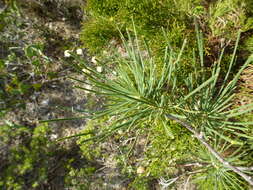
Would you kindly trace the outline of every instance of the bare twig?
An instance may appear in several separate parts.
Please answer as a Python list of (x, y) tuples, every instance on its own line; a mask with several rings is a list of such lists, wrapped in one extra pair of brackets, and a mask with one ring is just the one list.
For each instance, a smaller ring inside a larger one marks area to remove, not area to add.
[(175, 182), (181, 177), (179, 176), (168, 180), (166, 180), (163, 178), (162, 177), (159, 181), (159, 183), (162, 187), (162, 189), (164, 189), (168, 187)]
[[(186, 164), (183, 164), (178, 166), (189, 167), (195, 166), (198, 167), (202, 167), (206, 164), (198, 163), (190, 163)], [(253, 171), (253, 166), (249, 167), (245, 167), (235, 166), (236, 168), (242, 171)]]
[(189, 175), (187, 179), (185, 184), (184, 185), (184, 190), (187, 190), (188, 188), (189, 181), (192, 175)]
[(218, 153), (213, 149), (203, 137), (203, 134), (197, 132), (189, 123), (169, 114), (166, 114), (167, 118), (171, 119), (182, 125), (190, 131), (192, 132), (195, 137), (196, 138), (208, 149), (210, 153), (214, 156), (226, 167), (230, 169), (239, 175), (244, 179), (252, 186), (253, 186), (253, 181), (252, 177), (249, 176), (242, 172), (241, 168), (240, 167), (236, 167), (232, 165), (228, 162)]
[(242, 171), (253, 171), (253, 166), (249, 167), (235, 167), (238, 169)]
[(186, 172), (182, 174), (180, 174), (180, 175), (170, 179), (166, 180), (164, 178), (160, 178), (159, 183), (162, 187), (162, 189), (164, 189), (168, 187), (179, 179), (185, 176), (188, 176), (186, 184), (187, 183), (189, 182), (189, 178), (190, 178), (192, 174), (194, 174), (202, 172), (203, 171), (202, 169), (200, 170), (190, 172)]

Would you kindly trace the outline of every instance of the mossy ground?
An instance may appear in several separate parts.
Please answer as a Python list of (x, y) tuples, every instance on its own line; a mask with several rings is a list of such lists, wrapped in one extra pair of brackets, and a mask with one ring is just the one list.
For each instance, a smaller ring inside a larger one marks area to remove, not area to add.
[[(184, 176), (171, 189), (202, 189), (188, 182), (189, 178), (185, 175), (197, 167), (195, 157), (200, 148), (200, 144), (192, 136), (189, 132), (174, 122), (165, 121), (146, 122), (136, 130), (119, 131), (107, 139), (101, 142), (94, 141), (82, 142), (88, 138), (94, 137), (109, 126), (112, 119), (108, 117), (90, 121), (86, 120), (76, 120), (38, 125), (38, 120), (81, 116), (83, 109), (101, 109), (101, 101), (95, 96), (71, 90), (74, 83), (68, 83), (63, 79), (58, 82), (58, 78), (62, 76), (74, 76), (83, 80), (82, 76), (75, 72), (69, 63), (74, 64), (73, 60), (63, 57), (64, 50), (75, 48), (81, 44), (78, 38), (81, 17), (79, 12), (83, 7), (86, 14), (83, 20), (80, 39), (91, 56), (95, 56), (100, 63), (112, 67), (116, 65), (109, 65), (115, 53), (119, 56), (125, 56), (119, 31), (127, 38), (127, 32), (134, 36), (134, 25), (142, 48), (145, 42), (149, 45), (159, 73), (163, 66), (164, 49), (169, 43), (175, 53), (179, 52), (184, 40), (187, 39), (187, 45), (183, 54), (181, 67), (177, 70), (183, 78), (194, 70), (193, 57), (193, 52), (197, 53), (197, 48), (194, 19), (203, 32), (205, 45), (205, 67), (208, 72), (217, 59), (222, 47), (226, 46), (222, 67), (223, 73), (227, 70), (235, 42), (238, 30), (243, 31), (239, 45), (238, 66), (234, 68), (235, 73), (240, 64), (253, 52), (253, 4), (251, 0), (218, 0), (214, 1), (202, 0), (158, 0), (124, 0), (120, 1), (112, 0), (99, 1), (95, 0), (87, 0), (85, 7), (71, 6), (51, 0), (42, 0), (37, 4), (32, 2), (22, 5), (29, 17), (38, 17), (35, 25), (30, 25), (29, 18), (24, 21), (21, 15), (17, 14), (15, 5), (6, 16), (1, 13), (0, 30), (5, 34), (0, 37), (0, 45), (5, 48), (0, 49), (0, 100), (4, 102), (4, 108), (1, 112), (5, 120), (11, 120), (19, 125), (1, 125), (1, 142), (11, 144), (10, 154), (0, 165), (4, 172), (0, 174), (0, 187), (4, 189), (22, 189), (26, 188), (35, 189), (55, 188), (86, 189), (161, 189), (161, 179), (173, 178), (177, 176)], [(244, 72), (238, 85), (238, 91), (234, 106), (252, 103), (253, 76), (253, 68), (251, 64)], [(52, 131), (61, 137), (75, 134), (79, 132), (93, 132), (88, 135), (59, 144), (50, 139)], [(43, 44), (42, 53), (53, 60), (48, 63), (38, 55), (25, 55), (24, 51), (38, 44)], [(5, 64), (6, 60), (15, 63), (21, 60), (24, 64), (16, 70), (10, 72)], [(18, 45), (23, 52), (12, 50), (16, 55), (6, 57), (11, 51), (2, 50)], [(252, 121), (252, 113), (239, 120), (246, 121)], [(248, 140), (246, 148), (253, 150), (252, 140)], [(22, 38), (13, 43), (12, 37), (18, 36)], [(248, 130), (246, 135), (253, 136), (253, 130)], [(252, 152), (245, 159), (252, 161)], [(31, 72), (35, 72), (35, 78), (29, 78)], [(39, 158), (44, 158), (42, 162), (38, 162)], [(69, 126), (77, 129), (68, 130)], [(58, 11), (52, 11), (56, 6)], [(17, 168), (12, 167), (15, 162)], [(72, 112), (79, 111), (78, 115)], [(63, 15), (66, 20), (61, 20)], [(143, 49), (143, 54), (148, 53)], [(4, 114), (11, 110), (11, 113)], [(21, 43), (26, 40), (26, 44)]]

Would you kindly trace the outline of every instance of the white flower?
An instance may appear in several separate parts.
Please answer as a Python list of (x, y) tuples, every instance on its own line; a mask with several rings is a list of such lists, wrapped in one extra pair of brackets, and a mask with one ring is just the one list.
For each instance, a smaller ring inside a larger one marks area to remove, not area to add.
[(34, 71), (33, 73), (32, 71), (30, 74), (31, 77), (34, 77), (35, 75)]
[(101, 73), (103, 70), (104, 69), (100, 66), (99, 66), (96, 68), (97, 72)]
[(83, 50), (80, 48), (76, 50), (76, 54), (79, 55), (83, 55)]
[(97, 63), (96, 57), (94, 57), (96, 56), (92, 57), (91, 62), (93, 63)]
[(65, 50), (64, 53), (64, 57), (70, 57), (71, 56), (70, 51), (71, 50)]
[(51, 134), (50, 139), (53, 140), (58, 138), (58, 135), (56, 134)]
[(51, 21), (48, 25), (49, 29), (52, 30), (53, 28), (53, 23)]

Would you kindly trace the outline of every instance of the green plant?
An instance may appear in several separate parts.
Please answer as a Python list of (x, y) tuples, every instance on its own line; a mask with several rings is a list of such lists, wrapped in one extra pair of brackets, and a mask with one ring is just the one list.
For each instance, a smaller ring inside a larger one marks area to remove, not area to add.
[[(11, 109), (22, 106), (23, 102), (23, 97), (27, 96), (33, 91), (39, 90), (42, 86), (43, 81), (46, 80), (51, 79), (51, 74), (49, 71), (49, 66), (52, 60), (46, 56), (42, 53), (43, 49), (42, 45), (36, 44), (31, 44), (33, 45), (28, 45), (23, 48), (18, 47), (14, 48), (14, 47), (10, 48), (8, 56), (6, 58), (0, 59), (0, 68), (1, 66), (0, 75), (0, 83), (1, 87), (0, 94), (0, 107), (2, 110)], [(19, 56), (21, 52), (24, 56)]]
[(99, 120), (92, 120), (88, 122), (85, 128), (81, 133), (84, 133), (88, 135), (86, 135), (81, 137), (77, 142), (79, 145), (82, 152), (82, 154), (87, 160), (92, 161), (98, 158), (99, 157), (101, 157), (101, 147), (99, 146), (95, 143), (92, 142), (82, 143), (88, 139), (93, 138), (97, 135), (94, 134), (99, 131), (97, 129), (98, 127), (102, 127), (104, 123), (106, 120), (107, 119), (103, 118)]
[(93, 175), (98, 166), (93, 160), (89, 162), (89, 158), (85, 158), (86, 154), (81, 154), (79, 146), (75, 145), (68, 149), (60, 144), (50, 139), (53, 132), (47, 124), (42, 124), (35, 127), (16, 125), (7, 121), (5, 125), (0, 125), (0, 171), (1, 169), (0, 178), (0, 188), (8, 190), (13, 189), (40, 189), (57, 187), (58, 188), (64, 188), (85, 189), (92, 183)]
[[(203, 43), (200, 32), (197, 33), (199, 55), (194, 64), (196, 70), (184, 79), (184, 84), (178, 83), (178, 75), (177, 68), (179, 67), (186, 43), (184, 43), (179, 54), (177, 54), (167, 46), (164, 58), (164, 64), (161, 72), (157, 72), (153, 57), (149, 54), (144, 57), (141, 52), (137, 37), (133, 39), (128, 35), (129, 42), (125, 41), (122, 34), (124, 46), (128, 54), (126, 58), (119, 59), (117, 63), (115, 73), (110, 68), (106, 68), (108, 73), (114, 73), (113, 79), (104, 76), (96, 71), (77, 57), (73, 55), (85, 69), (84, 75), (89, 79), (89, 82), (76, 80), (89, 85), (93, 88), (88, 88), (78, 87), (81, 89), (108, 97), (108, 102), (105, 106), (105, 110), (97, 113), (96, 117), (107, 115), (115, 118), (113, 121), (102, 134), (97, 135), (96, 138), (104, 138), (110, 136), (118, 130), (135, 130), (140, 124), (162, 120), (170, 119), (177, 122), (190, 131), (196, 139), (206, 147), (211, 155), (215, 157), (225, 167), (241, 177), (252, 185), (253, 182), (247, 174), (229, 163), (227, 157), (223, 158), (211, 144), (216, 140), (212, 138), (218, 137), (236, 147), (244, 146), (244, 144), (240, 137), (251, 139), (252, 138), (244, 133), (249, 130), (247, 126), (253, 123), (236, 121), (236, 117), (253, 110), (252, 104), (231, 109), (232, 102), (237, 82), (241, 73), (252, 61), (253, 57), (251, 55), (246, 62), (239, 70), (237, 74), (230, 80), (230, 73), (235, 60), (239, 36), (227, 72), (222, 80), (221, 84), (217, 83), (221, 80), (220, 71), (220, 65), (224, 51), (222, 50), (219, 60), (213, 65), (213, 69), (209, 72), (204, 69), (204, 62)], [(146, 51), (150, 52), (148, 46)], [(85, 141), (91, 140), (87, 138)]]
[(83, 167), (79, 169), (76, 169), (72, 167), (69, 167), (69, 171), (67, 175), (65, 177), (65, 183), (68, 185), (65, 185), (69, 188), (73, 188), (77, 190), (84, 190), (89, 189), (92, 182), (92, 177), (97, 168), (91, 166), (89, 167)]
[[(53, 144), (48, 144), (48, 136), (49, 130), (48, 126), (44, 125), (39, 126), (35, 129), (33, 131), (27, 127), (11, 124), (10, 125), (6, 124), (1, 126), (0, 130), (1, 132), (1, 136), (0, 140), (2, 149), (1, 154), (1, 162), (0, 187), (3, 189), (22, 189), (28, 186), (34, 188), (39, 186), (46, 182), (48, 177), (47, 174), (48, 170), (47, 165), (49, 162), (51, 151), (55, 148)], [(36, 167), (39, 163), (40, 167)], [(29, 179), (25, 180), (27, 176)], [(46, 146), (51, 145), (48, 147)]]
[[(209, 154), (207, 149), (201, 146), (198, 152), (196, 160), (199, 165), (200, 172), (195, 176), (195, 179), (198, 184), (200, 189), (206, 189), (207, 187), (210, 189), (245, 189), (245, 182), (229, 169), (225, 167), (217, 158), (210, 154)], [(233, 163), (235, 165), (246, 165), (250, 164), (249, 160), (249, 153), (246, 149), (242, 149), (242, 147), (235, 149), (230, 145), (217, 137), (216, 136), (213, 147), (221, 154), (226, 157), (226, 159), (229, 163)], [(247, 171), (247, 167), (242, 167), (241, 169), (250, 174), (250, 170)]]
[(27, 33), (27, 28), (31, 27), (27, 20), (23, 17), (23, 13), (17, 1), (13, 0), (7, 2), (4, 10), (0, 13), (1, 21), (0, 25), (1, 30), (0, 43), (0, 88), (0, 107), (1, 111), (6, 110), (13, 109), (17, 107), (24, 107), (24, 98), (32, 94), (31, 92), (40, 90), (44, 82), (50, 80), (55, 77), (56, 74), (52, 71), (51, 65), (52, 61), (49, 57), (44, 54), (44, 49), (43, 44), (32, 42), (26, 39)]
[(136, 177), (136, 179), (134, 179), (132, 183), (128, 186), (130, 186), (130, 188), (138, 190), (149, 190), (150, 188), (149, 179), (148, 179), (145, 177), (138, 177), (140, 176)]
[(10, 32), (4, 33), (3, 32), (0, 38), (2, 40), (10, 39), (11, 37), (10, 33), (11, 32), (12, 32), (16, 35), (17, 35), (21, 34), (19, 29), (18, 31), (17, 28), (22, 26), (22, 23), (20, 19), (20, 11), (16, 1), (14, 0), (9, 1), (11, 2), (5, 3), (4, 4), (4, 8), (0, 13), (0, 30), (1, 32), (5, 31), (10, 31)]

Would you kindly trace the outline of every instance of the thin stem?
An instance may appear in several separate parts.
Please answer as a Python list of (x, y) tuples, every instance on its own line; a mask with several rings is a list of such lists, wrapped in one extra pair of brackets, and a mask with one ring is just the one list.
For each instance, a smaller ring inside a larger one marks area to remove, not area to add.
[(253, 166), (249, 167), (235, 167), (238, 169), (242, 171), (253, 171)]
[(203, 134), (197, 132), (188, 122), (181, 120), (176, 117), (173, 116), (169, 114), (167, 114), (166, 117), (173, 120), (182, 125), (194, 134), (195, 137), (208, 149), (210, 153), (214, 156), (226, 167), (230, 169), (239, 175), (243, 178), (252, 186), (253, 186), (253, 181), (252, 177), (249, 176), (244, 173), (240, 170), (240, 167), (236, 167), (232, 165), (228, 162), (218, 153), (213, 149), (203, 137)]
[(190, 172), (186, 172), (175, 177), (171, 179), (167, 180), (163, 179), (165, 178), (160, 178), (159, 183), (159, 184), (163, 186), (163, 188), (166, 188), (182, 177), (186, 176), (190, 176), (188, 178), (193, 174), (199, 173), (204, 171), (202, 169), (200, 170)]

